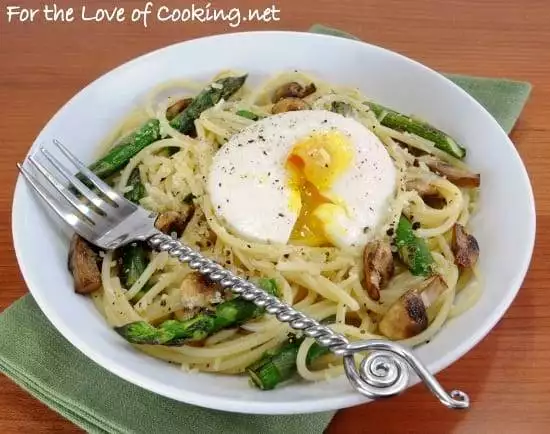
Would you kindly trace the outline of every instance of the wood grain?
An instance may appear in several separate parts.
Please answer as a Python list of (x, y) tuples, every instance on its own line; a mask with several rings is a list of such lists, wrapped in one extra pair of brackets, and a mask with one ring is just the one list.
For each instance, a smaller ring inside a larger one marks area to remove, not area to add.
[[(303, 30), (318, 22), (342, 28), (367, 40), (412, 57), (440, 71), (489, 76), (498, 76), (530, 81), (535, 89), (512, 137), (529, 171), (536, 197), (538, 233), (535, 252), (530, 270), (516, 301), (491, 334), (473, 350), (438, 376), (444, 385), (458, 385), (470, 393), (473, 401), (472, 409), (466, 412), (453, 412), (445, 409), (418, 385), (399, 398), (340, 411), (328, 429), (328, 433), (405, 432), (432, 433), (527, 433), (548, 432), (550, 424), (550, 241), (550, 123), (550, 2), (543, 0), (508, 1), (504, 0), (415, 0), (386, 0), (382, 2), (371, 0), (280, 0), (281, 22), (267, 24), (245, 23), (238, 30), (265, 29)], [(7, 24), (3, 6), (0, 30), (0, 104), (3, 109), (0, 118), (0, 181), (3, 185), (0, 195), (0, 310), (27, 292), (14, 258), (10, 227), (11, 203), (16, 172), (15, 163), (23, 158), (29, 146), (48, 119), (78, 90), (108, 70), (140, 54), (181, 40), (232, 30), (220, 23), (188, 24), (153, 24), (147, 29), (135, 24), (43, 23)], [(25, 393), (3, 376), (0, 380), (0, 428), (3, 433), (39, 432), (80, 432), (77, 428)], [(259, 7), (271, 5), (271, 1), (220, 1), (219, 6)], [(115, 1), (87, 1), (90, 6), (112, 6)], [(142, 1), (125, 1), (123, 5), (129, 8), (141, 5)], [(81, 2), (57, 1), (58, 5), (80, 6)], [(189, 2), (163, 1), (165, 5), (181, 6)], [(37, 2), (26, 0), (18, 4), (30, 6)]]

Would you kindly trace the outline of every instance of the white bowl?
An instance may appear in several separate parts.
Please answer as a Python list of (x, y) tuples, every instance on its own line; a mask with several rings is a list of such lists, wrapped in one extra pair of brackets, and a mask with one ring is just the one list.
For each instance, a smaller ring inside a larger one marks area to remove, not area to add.
[[(444, 77), (422, 65), (402, 56), (378, 47), (347, 39), (303, 33), (277, 32), (252, 32), (221, 35), (181, 43), (144, 55), (104, 75), (77, 94), (53, 117), (40, 134), (34, 144), (50, 144), (53, 137), (69, 145), (80, 158), (90, 162), (102, 138), (153, 85), (173, 78), (190, 77), (206, 80), (222, 69), (232, 68), (249, 71), (251, 84), (281, 70), (298, 69), (308, 71), (332, 82), (355, 86), (375, 100), (404, 112), (419, 115), (452, 135), (468, 149), (467, 162), (482, 174), (481, 210), (474, 219), (474, 229), (481, 248), (480, 267), (485, 280), (484, 294), (474, 308), (448, 323), (431, 342), (417, 349), (416, 353), (432, 373), (437, 373), (466, 353), (484, 337), (502, 316), (516, 295), (529, 265), (535, 234), (535, 212), (533, 195), (527, 173), (511, 141), (487, 111), (465, 92)], [(267, 393), (249, 387), (246, 378), (184, 373), (175, 366), (147, 356), (135, 350), (107, 326), (89, 299), (74, 293), (72, 280), (67, 270), (68, 237), (60, 222), (48, 217), (43, 205), (20, 178), (17, 183), (13, 206), (13, 234), (16, 253), (24, 279), (40, 307), (57, 329), (76, 347), (94, 361), (120, 377), (158, 394), (195, 405), (236, 412), (276, 414), (312, 412), (342, 408), (366, 402), (365, 398), (352, 390), (345, 377), (321, 383), (296, 382)]]

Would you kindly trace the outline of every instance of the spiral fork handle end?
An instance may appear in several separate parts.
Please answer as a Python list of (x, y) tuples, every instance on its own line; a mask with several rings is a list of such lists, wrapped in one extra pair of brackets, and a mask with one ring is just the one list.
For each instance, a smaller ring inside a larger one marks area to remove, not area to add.
[[(391, 397), (402, 393), (408, 387), (411, 370), (415, 372), (428, 389), (439, 399), (442, 404), (451, 409), (467, 409), (470, 405), (470, 398), (464, 391), (456, 390), (447, 393), (436, 379), (413, 354), (410, 350), (394, 342), (383, 340), (368, 340), (350, 343), (340, 351), (344, 357), (344, 366), (346, 375), (354, 389), (371, 399), (377, 399)], [(371, 351), (357, 367), (354, 354), (365, 351)]]

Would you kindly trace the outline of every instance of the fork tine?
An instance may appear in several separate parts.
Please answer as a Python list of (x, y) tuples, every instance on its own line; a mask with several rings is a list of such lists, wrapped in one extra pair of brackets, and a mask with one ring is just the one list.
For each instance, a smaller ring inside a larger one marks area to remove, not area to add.
[(86, 178), (102, 193), (118, 205), (122, 205), (121, 201), (127, 201), (125, 199), (96, 175), (75, 156), (59, 141), (57, 139), (53, 139), (54, 144), (55, 144), (72, 164), (79, 170), (80, 174)]
[(90, 227), (86, 222), (70, 211), (64, 210), (60, 203), (53, 197), (47, 191), (33, 175), (19, 163), (17, 163), (17, 167), (25, 179), (53, 211), (79, 234), (86, 239), (90, 241), (92, 238), (92, 231)]
[(107, 215), (112, 215), (116, 214), (116, 208), (100, 197), (75, 176), (47, 150), (44, 147), (40, 147), (40, 150), (44, 156), (61, 175), (77, 190), (89, 201), (95, 206)]
[(44, 177), (64, 198), (86, 218), (93, 224), (95, 214), (91, 208), (83, 203), (50, 173), (40, 162), (35, 159), (34, 155), (30, 155), (28, 160)]

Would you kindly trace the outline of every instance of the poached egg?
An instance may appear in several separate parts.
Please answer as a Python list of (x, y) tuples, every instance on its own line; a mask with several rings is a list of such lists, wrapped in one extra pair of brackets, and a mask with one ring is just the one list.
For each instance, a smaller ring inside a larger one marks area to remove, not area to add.
[(262, 119), (233, 136), (214, 156), (207, 180), (207, 188), (216, 216), (234, 232), (244, 238), (255, 242), (317, 246), (357, 247), (370, 241), (375, 228), (387, 217), (389, 202), (396, 188), (396, 171), (393, 162), (381, 141), (357, 120), (324, 110), (308, 110), (283, 113)]

